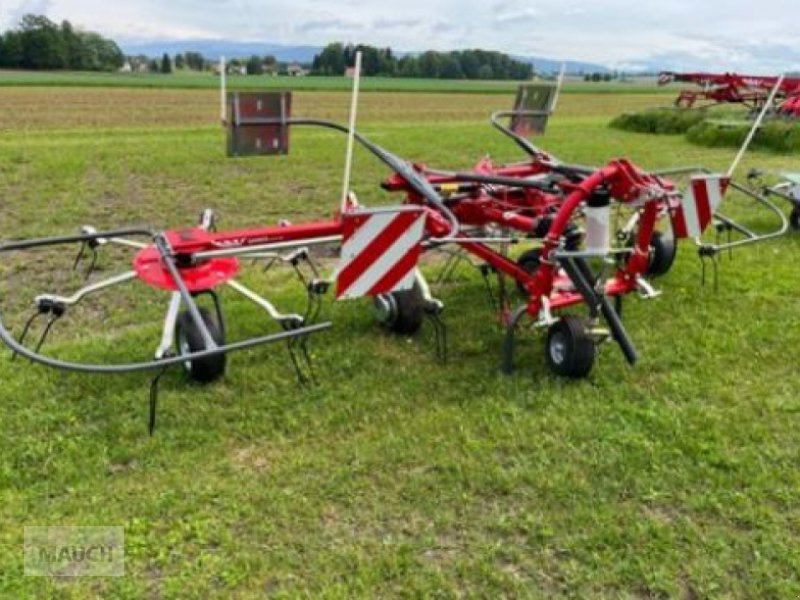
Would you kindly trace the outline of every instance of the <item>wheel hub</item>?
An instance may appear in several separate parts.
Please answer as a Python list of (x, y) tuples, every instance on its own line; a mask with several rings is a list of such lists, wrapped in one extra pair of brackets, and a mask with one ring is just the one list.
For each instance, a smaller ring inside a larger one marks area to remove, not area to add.
[(551, 336), (549, 347), (550, 356), (554, 364), (561, 364), (564, 362), (567, 351), (567, 345), (565, 337), (561, 332), (556, 332)]

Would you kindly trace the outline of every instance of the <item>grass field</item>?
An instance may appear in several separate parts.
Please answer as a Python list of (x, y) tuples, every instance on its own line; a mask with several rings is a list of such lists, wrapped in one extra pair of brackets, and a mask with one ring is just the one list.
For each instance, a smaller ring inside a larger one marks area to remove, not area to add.
[[(209, 72), (179, 71), (169, 75), (73, 72), (52, 72), (0, 70), (0, 87), (15, 86), (102, 87), (190, 89), (215, 89), (219, 87), (219, 77)], [(413, 92), (501, 94), (513, 93), (518, 83), (511, 81), (449, 80), (376, 77), (364, 77), (361, 84), (362, 90), (369, 92)], [(230, 89), (285, 89), (311, 91), (348, 91), (352, 85), (352, 79), (343, 77), (227, 76)], [(654, 93), (673, 94), (676, 86), (657, 87), (654, 82), (644, 83), (636, 81), (622, 82), (577, 82), (567, 81), (565, 91), (569, 93)]]
[[(67, 375), (19, 361), (0, 360), (0, 598), (520, 597), (631, 598), (797, 598), (800, 594), (800, 405), (797, 349), (800, 345), (799, 239), (789, 236), (737, 253), (720, 264), (720, 290), (700, 286), (700, 265), (692, 245), (682, 246), (674, 271), (655, 283), (665, 293), (654, 301), (628, 300), (624, 317), (643, 360), (631, 369), (614, 346), (604, 346), (589, 380), (568, 383), (547, 373), (540, 333), (521, 333), (517, 373), (508, 379), (497, 372), (501, 335), (478, 273), (464, 268), (453, 283), (433, 290), (445, 303), (450, 342), (450, 363), (436, 364), (429, 327), (416, 338), (394, 338), (374, 326), (368, 301), (325, 306), (334, 328), (311, 341), (319, 383), (306, 389), (296, 384), (282, 346), (231, 355), (225, 380), (208, 387), (189, 386), (178, 371), (164, 377), (156, 436), (146, 434), (147, 380), (144, 376), (94, 377)], [(268, 159), (225, 159), (214, 91), (9, 87), (0, 91), (0, 237), (5, 238), (70, 232), (86, 222), (101, 227), (142, 222), (164, 227), (192, 224), (203, 207), (217, 208), (224, 228), (328, 215), (337, 201), (344, 140), (319, 130), (295, 130), (291, 156)], [(509, 95), (367, 93), (360, 109), (361, 127), (372, 139), (403, 155), (444, 167), (469, 166), (486, 152), (501, 161), (521, 157), (484, 122), (489, 112), (511, 104)], [(658, 95), (565, 94), (543, 144), (554, 154), (587, 165), (624, 155), (649, 168), (702, 163), (718, 169), (728, 165), (731, 151), (690, 146), (679, 136), (651, 136), (608, 129), (611, 116), (653, 104)], [(165, 298), (133, 285), (119, 295), (90, 302), (58, 325), (48, 349), (55, 355), (88, 361), (150, 355), (157, 340)], [(127, 574), (121, 578), (48, 579), (23, 576), (23, 528), (27, 525), (124, 525)], [(15, 257), (0, 264), (0, 298), (6, 318), (19, 329), (35, 293), (76, 288), (81, 278), (69, 271), (73, 257), (46, 252), (30, 263)], [(288, 273), (252, 270), (246, 279), (286, 310), (302, 310), (304, 297)], [(373, 158), (357, 153), (354, 187), (363, 203), (377, 205), (392, 201), (376, 185), (387, 173)], [(349, 96), (333, 92), (297, 92), (294, 113), (344, 119)], [(226, 296), (231, 338), (260, 333), (273, 326), (240, 302)], [(798, 169), (798, 156), (751, 153), (742, 168)], [(123, 256), (111, 253), (100, 258), (103, 275), (122, 265)], [(752, 225), (768, 229), (772, 222), (749, 213)]]

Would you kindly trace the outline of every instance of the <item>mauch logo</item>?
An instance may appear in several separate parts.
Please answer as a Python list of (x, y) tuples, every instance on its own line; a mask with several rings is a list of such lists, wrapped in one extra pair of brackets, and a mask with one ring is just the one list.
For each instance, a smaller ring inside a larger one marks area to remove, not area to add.
[(124, 527), (80, 527), (60, 526), (58, 527), (25, 527), (25, 575), (37, 576), (76, 577), (83, 576), (124, 576)]

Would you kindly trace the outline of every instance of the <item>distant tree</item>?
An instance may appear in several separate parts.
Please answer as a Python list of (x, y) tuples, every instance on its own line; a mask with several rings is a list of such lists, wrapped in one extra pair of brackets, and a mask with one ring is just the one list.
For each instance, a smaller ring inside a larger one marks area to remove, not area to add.
[(16, 31), (8, 31), (2, 38), (2, 46), (0, 46), (0, 66), (7, 67), (20, 67), (24, 58), (24, 47), (21, 33)]
[(427, 78), (437, 78), (440, 76), (441, 60), (439, 53), (431, 51), (426, 51), (418, 58), (419, 64), (419, 71), (420, 77)]
[(396, 71), (397, 75), (404, 77), (416, 78), (415, 77), (420, 77), (418, 60), (417, 62), (413, 57), (407, 56), (399, 59)]
[(188, 68), (192, 70), (201, 71), (205, 68), (205, 60), (201, 53), (195, 52), (187, 51), (184, 56), (185, 63)]
[(124, 63), (124, 55), (116, 43), (92, 32), (81, 32), (80, 35), (85, 52), (86, 60), (84, 68), (90, 70), (112, 70), (119, 69)]
[(362, 55), (362, 73), (366, 76), (373, 76), (381, 73), (382, 61), (382, 53), (378, 49), (370, 46), (360, 45), (346, 58), (347, 66), (355, 65), (355, 52), (361, 51)]
[(478, 74), (477, 79), (489, 80), (494, 78), (494, 73), (490, 64), (483, 64), (478, 70)]
[(95, 33), (76, 30), (69, 21), (63, 21), (59, 26), (45, 16), (26, 14), (22, 19), (17, 29), (7, 31), (1, 36), (0, 53), (0, 66), (35, 69), (114, 70), (123, 65), (124, 57), (118, 46), (113, 42)]
[(170, 58), (168, 54), (164, 53), (161, 60), (159, 72), (163, 74), (167, 74), (172, 73), (172, 63)]
[(175, 69), (180, 70), (184, 69), (185, 67), (185, 59), (183, 54), (179, 53), (175, 56), (174, 61), (174, 65)]
[(463, 52), (460, 58), (461, 67), (465, 77), (468, 79), (477, 79), (479, 70), (481, 65), (477, 57), (474, 52)]
[(345, 68), (354, 64), (356, 51), (362, 51), (362, 71), (364, 75), (371, 75), (436, 78), (473, 79), (510, 79), (525, 80), (530, 79), (533, 73), (533, 67), (527, 63), (515, 60), (508, 56), (499, 52), (479, 50), (469, 50), (447, 53), (428, 51), (416, 56), (404, 56), (398, 59), (389, 48), (379, 48), (361, 44), (343, 44), (338, 42), (327, 45), (320, 53), (315, 56), (312, 65), (312, 75), (338, 75), (343, 73)]
[(67, 67), (67, 53), (66, 46), (57, 25), (44, 16), (28, 14), (22, 17), (20, 25), (23, 45), (23, 58), (21, 66), (32, 69), (62, 69)]
[(151, 59), (148, 66), (148, 70), (152, 73), (156, 73), (160, 72), (160, 67), (158, 61), (155, 59)]
[(264, 66), (263, 59), (256, 55), (252, 55), (248, 60), (246, 64), (247, 74), (250, 75), (262, 75), (264, 72)]
[(321, 53), (315, 56), (312, 65), (312, 74), (321, 75), (342, 75), (347, 65), (350, 64), (346, 59), (345, 48), (341, 42), (328, 44)]
[(278, 61), (274, 55), (268, 55), (263, 58), (263, 64), (264, 72), (275, 75), (278, 71)]
[(447, 79), (464, 79), (464, 73), (457, 53), (448, 53), (442, 57), (440, 69), (440, 77)]
[(70, 22), (66, 20), (62, 22), (60, 29), (61, 37), (64, 45), (65, 53), (66, 67), (73, 70), (88, 70), (86, 52), (81, 36), (76, 32)]

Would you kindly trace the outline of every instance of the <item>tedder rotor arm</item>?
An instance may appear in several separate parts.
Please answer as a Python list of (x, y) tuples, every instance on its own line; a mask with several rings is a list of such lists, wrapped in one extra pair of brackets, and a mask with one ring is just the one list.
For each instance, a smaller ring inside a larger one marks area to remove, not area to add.
[[(769, 200), (768, 194), (758, 192), (732, 180), (728, 185), (733, 189), (754, 200), (776, 216), (779, 222), (778, 229), (765, 233), (757, 233), (721, 212), (717, 210), (713, 216), (719, 223), (723, 230), (736, 231), (744, 236), (744, 239), (739, 239), (722, 243), (711, 244), (703, 241), (698, 237), (694, 240), (699, 249), (701, 256), (711, 256), (725, 250), (729, 250), (779, 237), (785, 234), (789, 227), (789, 222), (785, 214), (776, 204)], [(667, 177), (676, 175), (699, 174), (711, 174), (713, 171), (703, 166), (683, 166), (654, 171), (654, 175)]]
[(531, 116), (545, 117), (551, 115), (550, 111), (538, 110), (530, 110), (516, 111), (498, 111), (492, 114), (490, 118), (491, 125), (515, 142), (526, 154), (548, 166), (554, 171), (571, 178), (579, 179), (595, 172), (596, 168), (588, 166), (566, 164), (559, 159), (535, 146), (531, 141), (499, 122), (501, 118), (516, 116)]
[(529, 110), (527, 111), (498, 111), (493, 113), (490, 117), (490, 122), (492, 126), (511, 139), (527, 154), (533, 157), (552, 158), (549, 154), (545, 152), (536, 146), (526, 138), (516, 133), (499, 121), (502, 118), (516, 116), (547, 117), (550, 115), (550, 111), (541, 110), (537, 111)]
[[(0, 340), (16, 353), (42, 365), (69, 371), (102, 374), (115, 374), (162, 369), (169, 366), (197, 360), (315, 333), (330, 328), (331, 323), (323, 323), (302, 327), (222, 345), (215, 344), (199, 313), (197, 305), (179, 272), (164, 234), (147, 228), (129, 228), (108, 231), (7, 242), (0, 244), (0, 253), (56, 246), (65, 244), (94, 242), (101, 238), (121, 238), (125, 236), (149, 236), (160, 254), (162, 262), (170, 273), (177, 289), (175, 293), (186, 307), (198, 330), (203, 334), (205, 345), (204, 350), (173, 356), (165, 356), (156, 360), (113, 365), (78, 363), (46, 356), (19, 343), (5, 325), (0, 313)], [(118, 277), (117, 284), (128, 280), (127, 273)]]

